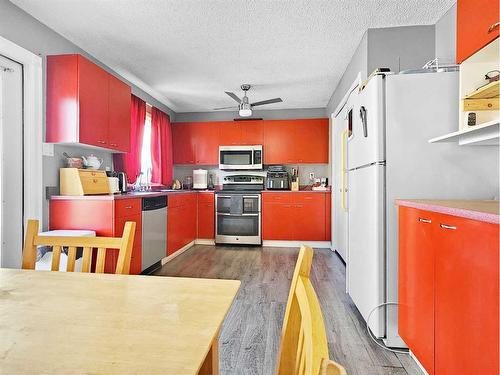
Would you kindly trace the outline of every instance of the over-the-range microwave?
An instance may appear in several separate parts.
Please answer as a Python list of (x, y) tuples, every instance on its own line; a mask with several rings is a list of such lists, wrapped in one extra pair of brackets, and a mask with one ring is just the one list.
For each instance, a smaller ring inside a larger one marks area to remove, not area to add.
[(253, 145), (249, 146), (219, 146), (219, 169), (224, 170), (261, 170), (263, 167), (263, 160), (262, 145)]

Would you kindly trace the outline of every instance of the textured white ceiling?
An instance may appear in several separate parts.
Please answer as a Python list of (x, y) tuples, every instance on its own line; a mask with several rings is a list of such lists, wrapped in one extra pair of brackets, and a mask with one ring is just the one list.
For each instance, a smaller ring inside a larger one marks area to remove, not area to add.
[(262, 109), (325, 107), (364, 32), (369, 28), (435, 23), (456, 0), (116, 0), (10, 0), (14, 3), (106, 64), (177, 112), (206, 111), (218, 106), (228, 106), (234, 103), (223, 91), (233, 91), (240, 95), (239, 87), (242, 82), (254, 85), (249, 95), (251, 102), (280, 96), (285, 102), (267, 106)]

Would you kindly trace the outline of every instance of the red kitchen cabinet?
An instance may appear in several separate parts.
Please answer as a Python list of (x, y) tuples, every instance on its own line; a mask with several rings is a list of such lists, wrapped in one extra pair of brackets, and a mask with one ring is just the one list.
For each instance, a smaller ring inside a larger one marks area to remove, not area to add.
[(58, 55), (47, 57), (47, 94), (46, 117), (46, 141), (53, 143), (77, 143), (105, 148), (115, 151), (128, 151), (130, 147), (130, 87), (120, 81), (116, 78), (81, 55)]
[(461, 63), (481, 49), (499, 36), (499, 4), (498, 0), (458, 0), (457, 5), (457, 63)]
[(264, 128), (264, 140), (263, 151), (265, 164), (289, 164), (296, 163), (297, 159), (295, 156), (295, 150), (296, 138), (294, 130), (294, 122), (290, 120), (271, 120), (269, 121), (265, 121)]
[(80, 112), (79, 117), (80, 127), (79, 142), (86, 144), (103, 147), (108, 146), (108, 98), (109, 94), (108, 77), (108, 73), (99, 67), (83, 57), (79, 56), (78, 61), (78, 73), (79, 91), (78, 96)]
[(262, 213), (263, 217), (262, 234), (264, 240), (282, 240), (325, 241), (327, 236), (326, 231), (326, 216), (330, 214), (326, 212), (326, 193), (289, 193), (267, 192), (262, 194), (263, 204)]
[(295, 145), (295, 157), (298, 163), (328, 163), (329, 139), (329, 124), (328, 119), (310, 119), (306, 121), (297, 121), (295, 128), (295, 136), (296, 140)]
[(131, 91), (130, 87), (120, 80), (109, 74), (109, 132), (108, 136), (109, 140), (109, 147), (113, 149), (125, 152), (130, 152), (130, 134), (131, 130), (130, 126), (131, 122)]
[[(115, 232), (114, 236), (122, 236), (124, 227), (127, 221), (132, 221), (136, 222), (136, 226), (134, 240), (131, 257), (130, 268), (130, 274), (140, 274), (142, 265), (142, 214), (130, 216), (118, 217), (115, 220)], [(115, 267), (118, 259), (118, 251), (116, 251), (114, 255), (113, 263)]]
[[(136, 228), (130, 268), (130, 274), (138, 274), (141, 272), (142, 252), (142, 218), (140, 209), (141, 205), (141, 198), (136, 198), (113, 200), (106, 200), (100, 199), (92, 200), (91, 198), (81, 199), (52, 199), (49, 204), (49, 230), (62, 229), (78, 230), (79, 229), (94, 230), (97, 236), (113, 237), (121, 236), (123, 232), (123, 228), (126, 221), (136, 221)], [(109, 250), (106, 252), (105, 273), (114, 273), (118, 257), (118, 250)]]
[(219, 122), (219, 145), (225, 146), (238, 145), (263, 145), (263, 121), (259, 120), (245, 120), (243, 121), (235, 121)]
[(265, 240), (292, 240), (293, 232), (293, 209), (291, 203), (273, 203), (264, 201), (262, 209), (263, 218), (262, 227), (262, 238)]
[(192, 141), (194, 145), (195, 164), (204, 165), (218, 165), (218, 148), (219, 144), (218, 133), (219, 128), (217, 123), (209, 122), (201, 122), (199, 123), (192, 123), (188, 126), (191, 126)]
[(432, 234), (433, 228), (432, 224), (436, 223), (435, 214), (407, 207), (399, 207), (399, 283), (398, 287), (399, 293), (399, 312), (398, 327), (400, 335), (430, 375), (434, 374), (434, 248)]
[(215, 208), (214, 193), (198, 193), (198, 211), (197, 234), (197, 238), (204, 239), (215, 239)]
[(434, 244), (436, 257), (435, 277), (435, 374), (498, 374), (499, 368), (499, 230), (498, 225), (445, 215), (439, 215)]
[(244, 121), (240, 121), (241, 135), (241, 145), (262, 145), (264, 140), (264, 134), (263, 121), (259, 120), (246, 120)]
[(499, 363), (499, 225), (405, 207), (400, 207), (399, 234), (399, 333), (428, 372), (435, 375), (462, 373), (498, 375)]
[(276, 120), (264, 121), (264, 159), (266, 164), (270, 164), (323, 163), (328, 163), (329, 137), (329, 126), (328, 119), (302, 119), (300, 120)]
[(219, 137), (218, 135), (219, 141), (219, 145), (224, 146), (241, 145), (242, 140), (241, 137), (241, 127), (239, 122), (233, 121), (227, 121), (223, 122), (219, 122), (218, 125)]
[(195, 160), (194, 143), (191, 132), (191, 128), (190, 124), (186, 123), (177, 123), (172, 126), (173, 150), (173, 164), (194, 164)]
[(325, 214), (326, 219), (325, 220), (325, 240), (327, 241), (331, 241), (331, 193), (329, 192), (325, 194), (325, 205), (326, 209)]
[(196, 193), (173, 193), (169, 195), (168, 215), (167, 226), (167, 256), (171, 255), (186, 245), (195, 240), (197, 229), (197, 198)]

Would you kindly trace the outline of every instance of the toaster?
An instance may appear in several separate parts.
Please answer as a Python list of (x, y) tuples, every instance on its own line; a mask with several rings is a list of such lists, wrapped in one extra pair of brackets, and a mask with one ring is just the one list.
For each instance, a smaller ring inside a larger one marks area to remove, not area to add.
[(273, 172), (269, 171), (268, 171), (266, 184), (266, 188), (269, 190), (288, 190), (290, 189), (289, 180), (289, 176), (288, 172), (284, 171)]

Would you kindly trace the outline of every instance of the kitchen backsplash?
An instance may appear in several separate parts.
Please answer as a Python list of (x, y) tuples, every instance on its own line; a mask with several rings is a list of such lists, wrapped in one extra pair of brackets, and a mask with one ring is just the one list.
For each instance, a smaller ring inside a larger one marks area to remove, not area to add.
[[(328, 174), (329, 168), (327, 164), (301, 164), (297, 165), (285, 165), (286, 168), (290, 173), (292, 168), (298, 168), (300, 184), (303, 185), (309, 185), (309, 174), (313, 172), (316, 178), (323, 177), (328, 177), (329, 173)], [(174, 179), (177, 179), (182, 182), (183, 179), (187, 176), (192, 176), (193, 169), (204, 169), (208, 170), (208, 173), (214, 175), (214, 184), (219, 185), (221, 184), (220, 179), (221, 172), (218, 168), (218, 166), (174, 166)], [(268, 166), (265, 166), (266, 171)], [(329, 180), (329, 184), (331, 183)]]

